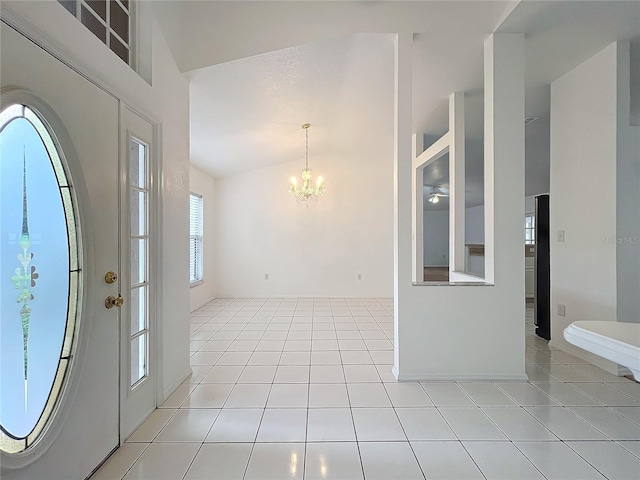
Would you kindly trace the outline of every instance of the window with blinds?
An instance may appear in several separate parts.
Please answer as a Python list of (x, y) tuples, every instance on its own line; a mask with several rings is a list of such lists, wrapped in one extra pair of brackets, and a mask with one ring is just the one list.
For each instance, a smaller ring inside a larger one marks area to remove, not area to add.
[(203, 283), (203, 199), (201, 195), (190, 193), (190, 281), (191, 287)]

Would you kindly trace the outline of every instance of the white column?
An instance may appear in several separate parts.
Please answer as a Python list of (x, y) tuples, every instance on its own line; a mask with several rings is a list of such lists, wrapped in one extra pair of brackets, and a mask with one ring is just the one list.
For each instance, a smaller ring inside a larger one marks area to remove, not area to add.
[(400, 362), (400, 349), (399, 320), (403, 313), (402, 300), (400, 296), (401, 292), (411, 287), (412, 271), (412, 242), (411, 238), (412, 226), (411, 210), (410, 206), (413, 202), (411, 197), (412, 161), (412, 57), (413, 33), (398, 33), (395, 42), (394, 89), (394, 213), (394, 295), (395, 299), (394, 314), (394, 374), (397, 379)]
[(449, 134), (450, 138), (449, 161), (449, 182), (450, 186), (449, 199), (449, 267), (451, 277), (454, 271), (463, 272), (465, 268), (465, 123), (464, 92), (454, 92), (449, 99)]
[(524, 254), (523, 250), (524, 198), (524, 35), (517, 33), (495, 33), (486, 40), (484, 48), (484, 86), (485, 90), (484, 111), (485, 126), (484, 161), (485, 188), (484, 192), (485, 210), (485, 278), (488, 283), (514, 282), (514, 293), (524, 300)]
[(420, 282), (424, 281), (424, 190), (423, 169), (416, 168), (416, 158), (424, 151), (424, 138), (422, 134), (413, 133), (412, 138), (412, 176), (411, 180), (412, 184), (412, 197), (414, 200), (412, 203), (412, 247), (414, 255), (412, 278), (413, 282)]

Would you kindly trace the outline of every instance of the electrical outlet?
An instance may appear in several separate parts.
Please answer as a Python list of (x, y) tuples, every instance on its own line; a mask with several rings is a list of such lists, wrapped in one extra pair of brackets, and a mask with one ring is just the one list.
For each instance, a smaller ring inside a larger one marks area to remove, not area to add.
[(264, 280), (269, 280), (269, 273), (265, 273), (264, 278)]
[(557, 233), (557, 242), (565, 242), (565, 230), (558, 230)]
[(558, 304), (557, 309), (557, 314), (560, 316), (565, 317), (566, 315), (566, 308), (565, 304)]
[(357, 275), (357, 279), (360, 280), (362, 280), (362, 274), (358, 273)]

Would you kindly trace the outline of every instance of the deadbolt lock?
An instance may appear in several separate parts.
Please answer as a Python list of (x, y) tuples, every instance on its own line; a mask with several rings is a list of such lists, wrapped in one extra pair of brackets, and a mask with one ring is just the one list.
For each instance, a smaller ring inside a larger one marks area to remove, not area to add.
[(111, 284), (117, 281), (118, 277), (118, 275), (116, 272), (110, 271), (106, 273), (104, 278), (106, 283)]
[(108, 296), (105, 300), (105, 306), (108, 310), (114, 307), (120, 308), (123, 305), (124, 301), (123, 297), (121, 296), (116, 297), (112, 296)]

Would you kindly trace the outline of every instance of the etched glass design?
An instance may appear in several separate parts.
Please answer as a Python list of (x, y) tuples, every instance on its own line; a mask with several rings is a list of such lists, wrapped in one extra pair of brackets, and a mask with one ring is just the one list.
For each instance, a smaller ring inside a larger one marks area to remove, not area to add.
[(15, 104), (0, 111), (0, 398), (0, 450), (9, 453), (20, 453), (37, 441), (54, 412), (68, 373), (68, 367), (73, 354), (80, 294), (81, 274), (74, 196), (61, 153), (45, 120), (40, 114), (28, 106)]

